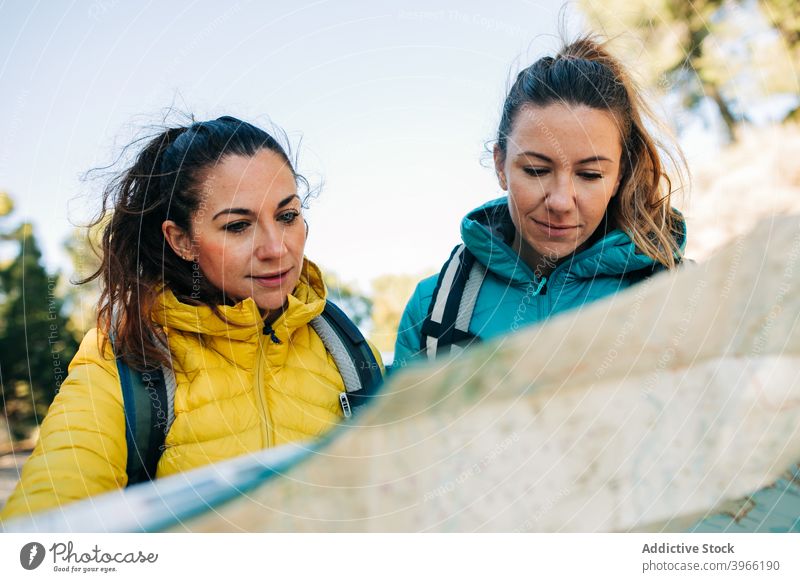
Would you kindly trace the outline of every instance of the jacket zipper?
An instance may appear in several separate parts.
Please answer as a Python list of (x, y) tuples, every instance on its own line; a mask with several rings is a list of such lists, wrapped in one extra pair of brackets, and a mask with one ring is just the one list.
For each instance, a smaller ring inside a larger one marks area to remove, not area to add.
[[(603, 252), (603, 248), (597, 248), (596, 245), (588, 249), (587, 249), (575, 255), (571, 261), (557, 265), (549, 275), (549, 282), (547, 277), (541, 278), (548, 283), (556, 280), (556, 275), (562, 271), (572, 263), (576, 262), (578, 259), (583, 260), (587, 258)], [(552, 298), (552, 289), (548, 288), (544, 294), (547, 303), (546, 314), (545, 312), (541, 318), (542, 319), (549, 317), (553, 309)], [(546, 285), (544, 284), (540, 284), (539, 291)]]
[[(537, 287), (531, 298), (531, 304), (536, 303), (537, 317), (536, 322), (542, 321), (544, 319), (543, 310), (542, 291), (547, 283), (547, 276), (542, 276), (537, 279), (533, 279), (531, 283), (536, 282)], [(546, 294), (545, 295), (544, 299), (547, 299)]]
[[(550, 316), (553, 307), (551, 289), (546, 289), (543, 295), (542, 291), (549, 282), (555, 279), (555, 275), (571, 263), (573, 263), (578, 259), (582, 260), (604, 251), (604, 247), (597, 248), (597, 243), (591, 247), (574, 255), (571, 261), (557, 265), (548, 277), (544, 276), (537, 278), (535, 274), (507, 244), (498, 245), (499, 249), (507, 254), (513, 259), (520, 262), (519, 265), (528, 276), (530, 281), (537, 282), (537, 288), (532, 297), (545, 299), (537, 301), (538, 321), (542, 321)], [(494, 238), (494, 233), (484, 225), (479, 223), (478, 226), (485, 230), (490, 238)], [(600, 242), (609, 236), (608, 233), (596, 242)], [(547, 306), (543, 305), (546, 300)]]
[(265, 448), (270, 448), (274, 446), (272, 431), (272, 423), (265, 393), (266, 388), (263, 377), (263, 370), (265, 355), (265, 349), (263, 337), (268, 334), (273, 343), (277, 344), (281, 343), (275, 334), (273, 329), (268, 324), (264, 326), (263, 333), (259, 336), (258, 343), (258, 360), (256, 368), (256, 389), (258, 396), (263, 419), (262, 428), (262, 442)]

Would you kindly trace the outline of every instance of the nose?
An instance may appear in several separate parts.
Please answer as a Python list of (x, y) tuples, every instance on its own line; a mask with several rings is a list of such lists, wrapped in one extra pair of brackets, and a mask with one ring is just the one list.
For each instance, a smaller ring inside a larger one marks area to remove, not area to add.
[(570, 175), (565, 173), (560, 176), (552, 183), (545, 196), (545, 204), (548, 211), (558, 214), (564, 214), (573, 211), (577, 206), (577, 193), (574, 180)]
[(254, 254), (257, 259), (261, 261), (266, 261), (283, 258), (287, 251), (284, 234), (281, 229), (265, 227), (257, 232), (253, 242), (254, 248)]

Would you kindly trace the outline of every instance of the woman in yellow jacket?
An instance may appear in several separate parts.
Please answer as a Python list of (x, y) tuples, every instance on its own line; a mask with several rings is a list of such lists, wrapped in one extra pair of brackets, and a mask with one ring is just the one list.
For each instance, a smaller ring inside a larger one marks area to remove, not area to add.
[(127, 485), (126, 412), (115, 354), (131, 371), (167, 366), (174, 374), (174, 413), (158, 412), (166, 438), (155, 476), (161, 477), (267, 447), (314, 438), (337, 424), (347, 411), (344, 382), (335, 360), (312, 325), (326, 306), (326, 291), (319, 268), (303, 257), (307, 231), (298, 186), (306, 182), (295, 171), (283, 147), (267, 132), (229, 116), (168, 130), (149, 142), (134, 162), (106, 191), (104, 209), (114, 207), (102, 240), (102, 266), (89, 280), (100, 278), (102, 285), (97, 328), (86, 335), (42, 426), (40, 440), (22, 472), (22, 479), (2, 512), (3, 519), (46, 509)]

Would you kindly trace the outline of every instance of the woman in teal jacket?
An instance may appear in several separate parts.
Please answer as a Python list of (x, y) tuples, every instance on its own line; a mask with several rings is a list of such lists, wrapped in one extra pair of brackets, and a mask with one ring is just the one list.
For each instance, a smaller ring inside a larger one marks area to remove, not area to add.
[(555, 57), (543, 57), (519, 74), (504, 103), (493, 159), (499, 183), (508, 196), (487, 203), (467, 215), (460, 226), (463, 243), (457, 247), (438, 275), (419, 283), (401, 319), (395, 351), (395, 369), (420, 356), (432, 357), (462, 349), (473, 341), (491, 339), (625, 289), (659, 271), (678, 266), (685, 244), (685, 222), (670, 203), (672, 185), (663, 168), (662, 157), (669, 157), (674, 168), (681, 168), (647, 129), (657, 123), (623, 66), (596, 41), (585, 37), (564, 47)]

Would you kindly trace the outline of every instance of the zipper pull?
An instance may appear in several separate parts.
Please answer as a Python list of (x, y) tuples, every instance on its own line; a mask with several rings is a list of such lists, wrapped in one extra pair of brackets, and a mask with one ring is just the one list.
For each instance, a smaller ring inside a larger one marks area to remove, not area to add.
[(274, 344), (280, 344), (282, 343), (275, 333), (273, 329), (270, 324), (265, 324), (263, 331), (263, 335), (269, 335), (271, 339)]
[(534, 294), (535, 295), (539, 295), (540, 293), (544, 287), (547, 281), (547, 277), (543, 276), (542, 276), (540, 280), (540, 282)]
[(352, 415), (352, 411), (349, 399), (346, 392), (341, 392), (339, 395), (340, 404), (345, 418), (350, 418)]

